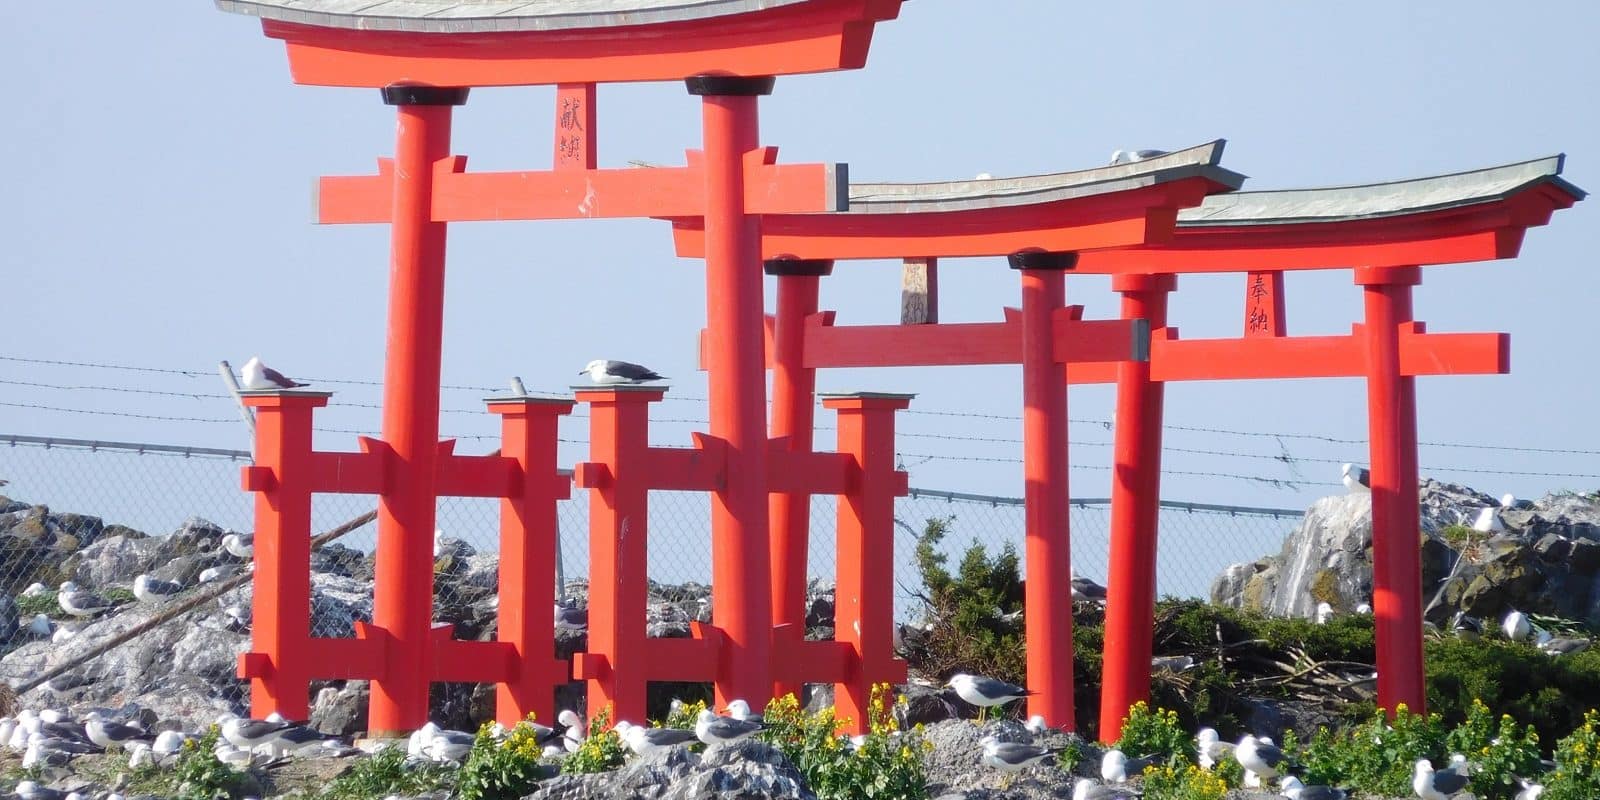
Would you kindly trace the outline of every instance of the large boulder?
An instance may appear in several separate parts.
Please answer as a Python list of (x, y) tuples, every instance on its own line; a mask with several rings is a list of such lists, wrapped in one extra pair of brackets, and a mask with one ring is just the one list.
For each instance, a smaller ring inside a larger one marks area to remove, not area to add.
[(813, 794), (794, 765), (776, 748), (761, 742), (747, 740), (735, 743), (710, 747), (703, 755), (677, 748), (633, 759), (616, 771), (586, 775), (563, 775), (544, 782), (524, 800), (729, 800), (815, 800)]
[[(1593, 495), (1558, 494), (1500, 509), (1498, 500), (1466, 487), (1425, 479), (1419, 490), (1421, 529), (1418, 534), (1428, 618), (1441, 623), (1456, 611), (1496, 618), (1513, 608), (1578, 619), (1600, 626), (1600, 499)], [(1284, 616), (1311, 617), (1322, 601), (1345, 613), (1372, 599), (1371, 495), (1359, 493), (1324, 498), (1313, 504), (1277, 554), (1228, 567), (1211, 585), (1212, 602)], [(1506, 530), (1492, 534), (1473, 531), (1470, 526), (1484, 507), (1496, 507)]]

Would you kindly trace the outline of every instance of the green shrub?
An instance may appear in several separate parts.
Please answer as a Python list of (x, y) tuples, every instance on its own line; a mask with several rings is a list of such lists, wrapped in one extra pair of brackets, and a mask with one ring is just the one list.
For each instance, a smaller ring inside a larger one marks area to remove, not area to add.
[(1600, 713), (1590, 709), (1584, 715), (1582, 723), (1577, 729), (1557, 743), (1555, 753), (1558, 768), (1545, 778), (1542, 800), (1592, 800), (1600, 796), (1600, 729)]
[(609, 771), (621, 766), (628, 751), (617, 732), (610, 728), (610, 708), (602, 708), (590, 721), (587, 728), (589, 734), (575, 751), (562, 762), (561, 769), (562, 774), (588, 774)]
[(64, 613), (57, 602), (57, 594), (53, 592), (48, 592), (30, 596), (19, 595), (15, 599), (18, 609), (20, 618), (27, 620), (38, 614), (42, 613), (52, 617), (59, 617)]
[(1146, 769), (1142, 786), (1146, 800), (1224, 800), (1228, 787), (1221, 777), (1192, 765), (1177, 767), (1170, 765), (1152, 766)]
[(215, 800), (237, 796), (248, 780), (247, 774), (219, 761), (214, 752), (220, 737), (220, 730), (213, 725), (203, 737), (184, 741), (176, 763), (169, 777), (170, 790), (162, 793), (181, 800)]
[(911, 657), (925, 673), (942, 677), (964, 670), (1022, 684), (1025, 679), (1021, 613), (1023, 606), (1023, 593), (1017, 553), (1010, 544), (1005, 545), (998, 556), (991, 558), (982, 544), (973, 543), (965, 552), (955, 575), (945, 569), (948, 559), (938, 546), (948, 533), (954, 518), (929, 518), (915, 548), (915, 557), (921, 581), (924, 619), (936, 626), (922, 640)]
[(666, 718), (659, 723), (658, 727), (662, 727), (689, 730), (694, 730), (700, 712), (707, 709), (707, 703), (703, 700), (696, 700), (692, 702), (683, 703), (674, 711), (670, 711)]
[(1426, 643), (1427, 700), (1431, 709), (1441, 714), (1448, 723), (1457, 724), (1466, 720), (1474, 700), (1481, 700), (1494, 715), (1508, 714), (1520, 722), (1532, 725), (1542, 742), (1555, 742), (1583, 725), (1585, 709), (1600, 708), (1600, 651), (1593, 650), (1554, 659), (1529, 644), (1487, 638), (1474, 642), (1451, 639), (1432, 640)]
[(921, 738), (920, 730), (900, 731), (887, 702), (893, 689), (887, 683), (874, 686), (869, 707), (869, 730), (857, 747), (839, 733), (839, 724), (831, 708), (807, 714), (792, 694), (769, 702), (764, 716), (769, 728), (761, 736), (784, 753), (804, 776), (808, 785), (820, 800), (923, 800), (928, 796), (923, 757), (932, 744)]
[(535, 786), (549, 771), (542, 763), (543, 749), (530, 723), (535, 717), (530, 713), (527, 721), (519, 723), (508, 732), (504, 741), (498, 741), (492, 734), (493, 725), (489, 722), (480, 727), (471, 750), (457, 777), (457, 795), (463, 800), (515, 800), (531, 792)]
[(1465, 755), (1474, 766), (1471, 777), (1473, 792), (1485, 800), (1511, 800), (1521, 788), (1517, 779), (1536, 775), (1542, 770), (1538, 735), (1530, 725), (1520, 729), (1510, 715), (1502, 715), (1497, 722), (1489, 707), (1475, 699), (1465, 720), (1446, 736), (1447, 751)]
[(137, 598), (130, 589), (122, 587), (108, 587), (101, 592), (101, 595), (108, 601), (116, 605), (122, 605), (136, 602)]
[(434, 791), (447, 786), (455, 770), (443, 765), (408, 766), (406, 749), (399, 746), (389, 746), (379, 751), (369, 758), (359, 761), (350, 769), (336, 777), (319, 794), (327, 800), (376, 800), (392, 795), (412, 796)]
[(1130, 757), (1161, 756), (1167, 768), (1175, 768), (1194, 763), (1196, 754), (1193, 737), (1180, 725), (1177, 712), (1158, 708), (1153, 710), (1143, 701), (1138, 701), (1130, 710), (1123, 723), (1120, 737), (1115, 747)]

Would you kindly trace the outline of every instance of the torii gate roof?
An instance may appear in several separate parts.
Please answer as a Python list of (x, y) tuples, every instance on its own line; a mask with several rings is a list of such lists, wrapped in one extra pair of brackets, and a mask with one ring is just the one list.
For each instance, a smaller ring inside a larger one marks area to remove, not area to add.
[(875, 23), (897, 17), (902, 0), (214, 0), (221, 10), (260, 17), (267, 36), (286, 40), (293, 79), (303, 84), (379, 87), (403, 81), (440, 86), (490, 86), (673, 80), (704, 74), (766, 76), (859, 68), (864, 65)]

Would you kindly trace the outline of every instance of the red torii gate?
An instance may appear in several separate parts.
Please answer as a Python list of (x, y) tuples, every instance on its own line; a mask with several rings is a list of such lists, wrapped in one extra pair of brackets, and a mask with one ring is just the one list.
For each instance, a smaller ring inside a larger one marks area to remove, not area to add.
[[(1218, 166), (1224, 144), (1219, 141), (1142, 162), (1050, 175), (926, 184), (852, 185), (849, 210), (835, 214), (771, 216), (764, 221), (762, 246), (769, 272), (778, 275), (778, 311), (773, 339), (774, 404), (772, 435), (793, 449), (810, 449), (814, 370), (823, 367), (1021, 363), (1023, 371), (1026, 505), (1026, 628), (1031, 710), (1058, 727), (1074, 728), (1071, 609), (1060, 597), (1070, 578), (1067, 452), (1066, 363), (1077, 361), (1124, 361), (1145, 358), (1145, 327), (1137, 321), (1081, 322), (1081, 307), (1064, 306), (1064, 272), (1073, 268), (1078, 251), (1168, 240), (1179, 209), (1197, 204), (1209, 193), (1235, 189), (1244, 178)], [(1006, 255), (1021, 273), (1022, 308), (1002, 323), (833, 327), (831, 314), (817, 314), (819, 280), (835, 259), (889, 256)], [(773, 601), (777, 623), (803, 626), (808, 512), (804, 493), (777, 493), (772, 499)], [(679, 255), (692, 256), (704, 251), (704, 233), (694, 219), (673, 221)], [(774, 691), (791, 691), (796, 687), (781, 681)]]
[[(258, 649), (241, 659), (241, 672), (252, 680), (252, 711), (305, 717), (304, 682), (320, 671), (373, 679), (369, 728), (380, 735), (414, 729), (426, 720), (429, 681), (465, 678), (444, 670), (436, 656), (446, 648), (431, 625), (431, 542), (437, 496), (447, 492), (516, 498), (527, 478), (501, 457), (456, 457), (438, 441), (445, 230), (450, 221), (682, 216), (702, 218), (707, 232), (708, 327), (717, 334), (710, 361), (710, 436), (719, 442), (726, 474), (713, 493), (715, 616), (721, 640), (714, 677), (719, 699), (765, 700), (771, 686), (771, 613), (766, 589), (768, 468), (761, 344), (762, 296), (755, 235), (760, 214), (831, 210), (841, 205), (844, 171), (833, 165), (776, 165), (776, 149), (758, 145), (757, 97), (770, 93), (775, 75), (862, 67), (876, 22), (895, 18), (902, 0), (690, 0), (667, 7), (627, 0), (594, 3), (582, 12), (553, 11), (517, 0), (434, 0), (357, 11), (337, 0), (216, 0), (221, 9), (261, 17), (265, 35), (285, 41), (293, 80), (301, 84), (377, 88), (399, 114), (395, 158), (380, 160), (378, 175), (322, 179), (319, 221), (392, 224), (388, 342), (381, 441), (371, 440), (364, 454), (311, 454), (309, 440), (310, 401), (284, 395), (251, 401), (265, 408), (281, 402), (303, 418), (285, 426), (284, 458), (246, 470), (246, 489), (259, 491), (257, 525), (269, 544), (260, 552), (269, 577), (304, 568), (299, 540), (307, 530), (310, 492), (342, 490), (356, 480), (325, 465), (358, 464), (361, 490), (380, 494), (374, 616), (362, 639), (340, 644), (349, 666), (312, 665), (311, 639), (295, 633), (304, 601), (293, 581), (257, 579)], [(598, 169), (595, 154), (595, 83), (684, 79), (691, 94), (703, 97), (704, 150), (676, 169)], [(450, 150), (451, 107), (465, 103), (468, 87), (558, 84), (554, 169), (474, 174)], [(547, 653), (516, 644), (516, 654), (472, 679), (512, 681), (524, 666), (533, 671)], [(522, 599), (527, 623), (541, 624), (540, 600), (505, 585), (510, 570), (502, 573), (503, 598)], [(527, 710), (527, 691), (512, 700), (502, 694), (501, 719)], [(541, 551), (549, 542), (535, 535), (525, 545)], [(550, 579), (522, 576), (548, 587)]]
[[(1552, 212), (1582, 198), (1582, 191), (1559, 179), (1559, 157), (1456, 175), (1368, 187), (1210, 195), (1200, 208), (1185, 211), (1173, 240), (1141, 247), (1081, 253), (1076, 270), (1115, 274), (1113, 289), (1124, 294), (1123, 320), (1147, 319), (1153, 329), (1149, 359), (1097, 364), (1075, 358), (1066, 370), (1070, 383), (1118, 382), (1112, 547), (1100, 737), (1116, 740), (1126, 708), (1149, 693), (1163, 382), (1177, 380), (1368, 376), (1372, 418), (1376, 612), (1378, 620), (1380, 705), (1422, 707), (1420, 571), (1417, 552), (1403, 531), (1417, 530), (1414, 375), (1506, 372), (1509, 338), (1502, 334), (1429, 334), (1411, 319), (1409, 287), (1418, 280), (1415, 265), (1514, 257), (1526, 227), (1546, 223)], [(832, 326), (831, 313), (816, 314), (816, 282), (796, 283), (785, 303), (786, 279), (782, 277), (773, 353), (774, 385), (811, 380), (814, 367), (1016, 363), (1008, 348), (992, 351), (994, 325)], [(932, 257), (980, 254), (955, 247), (941, 253), (923, 241), (918, 221), (883, 215), (869, 233), (836, 214), (772, 217), (763, 228), (764, 255), (793, 254), (816, 259), (909, 256), (933, 284)], [(1360, 263), (1356, 279), (1367, 287), (1367, 322), (1348, 337), (1286, 337), (1282, 270), (1345, 267)], [(1166, 323), (1166, 297), (1183, 271), (1248, 271), (1245, 339), (1182, 341)], [(774, 501), (774, 541), (804, 530), (805, 508)], [(784, 562), (773, 586), (804, 579), (802, 539), (799, 561)], [(694, 253), (698, 241), (691, 223), (675, 227), (680, 253)], [(1029, 687), (1041, 689), (1035, 663), (1036, 635), (1030, 623)], [(1035, 440), (1025, 435), (1026, 472), (1037, 474)], [(774, 426), (789, 415), (809, 431), (809, 418), (775, 407)], [(1028, 610), (1034, 614), (1036, 577), (1030, 556)], [(876, 187), (853, 187), (852, 198), (873, 196)], [(1038, 514), (1029, 513), (1030, 544)], [(1066, 495), (1064, 482), (1045, 496)], [(1030, 493), (1029, 512), (1040, 501)]]

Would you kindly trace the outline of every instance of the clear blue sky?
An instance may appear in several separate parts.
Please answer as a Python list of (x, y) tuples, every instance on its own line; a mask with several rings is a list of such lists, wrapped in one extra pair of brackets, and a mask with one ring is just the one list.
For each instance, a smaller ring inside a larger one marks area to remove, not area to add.
[[(372, 380), (381, 377), (388, 232), (384, 226), (311, 226), (310, 188), (316, 175), (366, 173), (393, 148), (393, 114), (372, 91), (292, 86), (281, 44), (263, 37), (255, 20), (216, 12), (208, 2), (3, 4), (0, 8), (0, 66), (13, 77), (0, 135), (9, 164), (0, 200), (5, 306), (0, 316), (0, 355), (199, 371), (199, 377), (0, 362), (0, 402), (232, 421), (227, 400), (21, 386), (19, 382), (217, 394), (216, 361), (259, 355), (294, 376)], [(789, 161), (847, 161), (858, 180), (912, 180), (1015, 175), (1096, 166), (1115, 148), (1175, 148), (1227, 137), (1226, 164), (1261, 188), (1378, 181), (1479, 167), (1567, 151), (1570, 180), (1600, 189), (1599, 6), (1590, 0), (1536, 3), (1250, 2), (1216, 4), (918, 0), (879, 29), (866, 70), (782, 79), (763, 105), (762, 136)], [(666, 225), (651, 221), (461, 224), (451, 230), (444, 373), (446, 383), (498, 388), (514, 373), (534, 389), (561, 389), (595, 356), (641, 361), (674, 378), (673, 396), (705, 397), (693, 354), (704, 313), (702, 265), (674, 257)], [(1432, 330), (1503, 330), (1513, 333), (1512, 375), (1421, 380), (1419, 430), (1424, 441), (1597, 450), (1593, 322), (1600, 206), (1588, 201), (1530, 232), (1520, 260), (1428, 269), (1416, 308)], [(1169, 469), (1306, 481), (1297, 488), (1231, 478), (1168, 474), (1167, 498), (1294, 507), (1336, 489), (1337, 464), (1271, 458), (1365, 460), (1362, 445), (1169, 430), (1170, 447), (1251, 454), (1255, 458), (1169, 452)], [(1365, 440), (1365, 388), (1359, 380), (1177, 385), (1168, 389), (1168, 425)], [(699, 141), (699, 107), (680, 84), (605, 86), (600, 93), (600, 160), (678, 163)], [(457, 117), (456, 149), (480, 169), (537, 169), (549, 163), (553, 96), (549, 89), (477, 89)], [(1019, 413), (1016, 368), (824, 373), (820, 387), (917, 392), (916, 410), (1005, 416)], [(0, 432), (241, 447), (248, 443), (238, 422), (166, 422), (0, 405)], [(1600, 478), (1470, 474), (1459, 470), (1600, 474), (1596, 457), (1427, 447), (1421, 452), (1426, 474), (1520, 495), (1600, 486)], [(906, 437), (900, 442), (916, 486), (1011, 495), (1020, 493), (1020, 464), (997, 460), (1019, 457), (1020, 444)], [(945, 272), (945, 320), (995, 320), (1018, 299), (1017, 277), (998, 259), (951, 262)], [(1289, 279), (1289, 329), (1296, 334), (1344, 332), (1360, 313), (1359, 293), (1345, 270)], [(843, 263), (822, 294), (844, 323), (894, 321), (898, 308), (898, 265)], [(1172, 316), (1186, 336), (1231, 336), (1241, 329), (1242, 277), (1184, 278)], [(1085, 422), (1073, 425), (1074, 495), (1105, 496), (1110, 431)], [(909, 414), (904, 432), (1016, 440), (1021, 424), (1011, 419)], [(1068, 294), (1101, 318), (1117, 310), (1105, 279), (1071, 279)], [(1112, 398), (1108, 389), (1074, 389), (1074, 419), (1109, 420)], [(375, 430), (376, 409), (344, 406), (324, 415), (325, 427)], [(485, 435), (495, 430), (486, 414), (446, 413), (446, 434)], [(327, 384), (338, 403), (376, 403), (375, 387)], [(450, 391), (446, 408), (478, 411), (483, 391)], [(661, 417), (703, 418), (703, 402), (667, 402)], [(682, 445), (693, 425), (661, 423), (657, 441)], [(353, 447), (350, 435), (324, 434), (323, 447)], [(495, 445), (474, 439), (461, 450), (480, 453)]]

